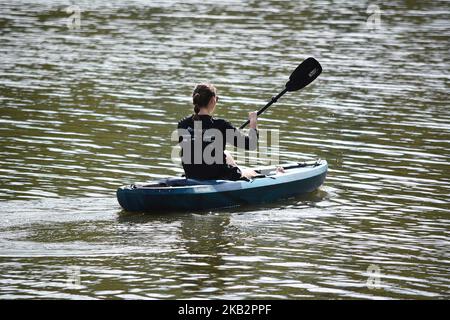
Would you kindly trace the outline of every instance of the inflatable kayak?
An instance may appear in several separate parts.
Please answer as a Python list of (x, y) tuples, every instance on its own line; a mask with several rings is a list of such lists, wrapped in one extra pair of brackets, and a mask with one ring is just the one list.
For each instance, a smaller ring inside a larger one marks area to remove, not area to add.
[(142, 184), (136, 184), (120, 187), (117, 191), (117, 198), (119, 203), (126, 211), (137, 212), (180, 211), (200, 210), (262, 203), (275, 201), (279, 199), (287, 198), (297, 195), (312, 192), (322, 185), (326, 177), (328, 166), (326, 160), (316, 160), (318, 161), (284, 165), (285, 173), (277, 173), (275, 167), (266, 167), (255, 169), (259, 175), (250, 181), (206, 180), (200, 180), (181, 178), (167, 178), (152, 183)]

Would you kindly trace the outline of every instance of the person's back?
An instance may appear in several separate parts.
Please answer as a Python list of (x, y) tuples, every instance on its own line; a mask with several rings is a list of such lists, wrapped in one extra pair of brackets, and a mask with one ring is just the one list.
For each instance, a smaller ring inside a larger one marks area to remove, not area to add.
[(218, 119), (211, 116), (218, 101), (217, 91), (211, 84), (201, 84), (196, 86), (193, 93), (194, 114), (183, 119), (178, 124), (178, 128), (179, 140), (182, 150), (181, 158), (186, 177), (194, 179), (215, 179), (236, 180), (255, 175), (255, 171), (249, 170), (241, 171), (225, 148), (226, 143), (232, 144), (238, 147), (252, 150), (256, 149), (258, 136), (256, 112), (249, 113), (250, 123), (250, 131), (248, 136), (242, 135), (239, 130), (232, 126), (231, 123), (223, 119)]

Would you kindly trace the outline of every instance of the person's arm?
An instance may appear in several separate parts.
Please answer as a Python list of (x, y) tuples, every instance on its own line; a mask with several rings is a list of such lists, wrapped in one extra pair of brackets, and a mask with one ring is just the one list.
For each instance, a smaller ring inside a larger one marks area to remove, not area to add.
[(259, 135), (257, 128), (257, 112), (250, 112), (249, 115), (250, 125), (250, 129), (248, 135), (242, 134), (240, 130), (236, 128), (229, 122), (225, 120), (226, 137), (226, 141), (231, 144), (239, 148), (244, 148), (247, 150), (257, 150), (257, 143)]
[(252, 130), (253, 129), (257, 130), (257, 112), (255, 111), (253, 112), (249, 112), (249, 119), (250, 121), (249, 126)]

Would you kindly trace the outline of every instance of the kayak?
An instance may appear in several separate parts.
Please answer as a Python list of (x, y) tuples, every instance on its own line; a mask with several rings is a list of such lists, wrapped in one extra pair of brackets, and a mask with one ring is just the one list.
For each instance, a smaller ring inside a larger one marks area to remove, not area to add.
[(263, 167), (255, 170), (258, 176), (249, 181), (241, 180), (236, 181), (222, 180), (201, 180), (181, 178), (167, 178), (154, 182), (142, 184), (134, 184), (121, 187), (117, 190), (117, 199), (122, 208), (131, 212), (189, 211), (194, 210), (202, 210), (272, 202), (280, 199), (289, 198), (301, 194), (312, 192), (322, 185), (326, 177), (328, 166), (326, 160), (319, 160), (312, 162), (307, 162), (283, 165), (284, 173), (277, 172), (276, 167)]

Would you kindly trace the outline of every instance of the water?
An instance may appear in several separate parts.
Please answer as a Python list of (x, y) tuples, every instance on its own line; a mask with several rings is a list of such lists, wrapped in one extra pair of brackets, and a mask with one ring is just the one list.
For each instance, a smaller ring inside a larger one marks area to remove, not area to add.
[[(0, 298), (264, 298), (371, 298), (450, 298), (449, 224), (450, 158), (449, 60), (449, 12), (447, 2), (391, 1), (381, 3), (381, 21), (370, 31), (367, 24), (369, 3), (318, 1), (205, 1), (189, 4), (176, 1), (127, 2), (77, 1), (81, 11), (79, 28), (68, 20), (68, 1), (0, 1), (0, 201)], [(260, 118), (260, 128), (280, 129), (281, 162), (322, 157), (331, 165), (325, 185), (313, 194), (265, 206), (216, 210), (209, 212), (148, 216), (122, 212), (113, 192), (120, 185), (179, 174), (183, 171), (169, 159), (174, 145), (169, 136), (178, 120), (191, 112), (190, 93), (195, 83), (209, 80), (217, 85), (221, 99), (216, 114), (239, 126), (248, 111), (255, 110), (280, 91), (293, 68), (307, 56), (315, 56), (325, 69), (322, 75), (302, 92), (287, 94)]]

